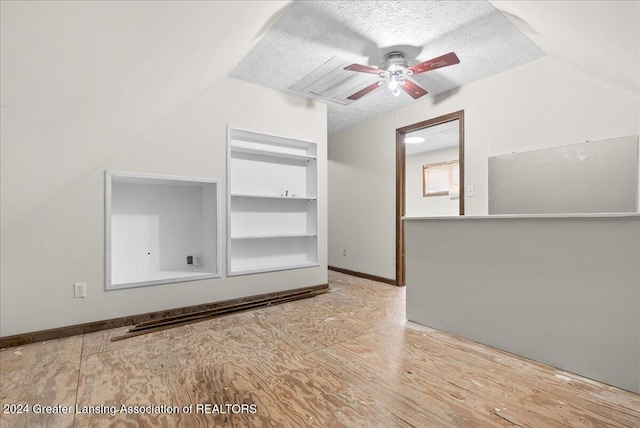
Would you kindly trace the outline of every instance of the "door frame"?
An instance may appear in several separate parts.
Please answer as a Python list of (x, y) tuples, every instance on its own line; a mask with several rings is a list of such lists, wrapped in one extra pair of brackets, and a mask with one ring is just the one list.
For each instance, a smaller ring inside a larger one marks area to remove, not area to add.
[(396, 284), (399, 286), (405, 286), (405, 252), (404, 223), (402, 219), (404, 217), (406, 208), (405, 193), (406, 186), (405, 179), (406, 158), (405, 154), (404, 135), (410, 132), (438, 125), (456, 120), (459, 120), (459, 150), (460, 180), (459, 215), (464, 215), (464, 170), (464, 110), (460, 110), (455, 112), (396, 129)]

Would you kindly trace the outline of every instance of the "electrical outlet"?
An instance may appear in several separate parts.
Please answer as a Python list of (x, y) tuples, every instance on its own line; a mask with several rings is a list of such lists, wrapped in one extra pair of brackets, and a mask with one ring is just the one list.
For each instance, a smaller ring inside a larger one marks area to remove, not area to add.
[(347, 251), (345, 248), (343, 251), (343, 256), (346, 256), (347, 255)]
[(74, 283), (74, 298), (85, 298), (86, 296), (86, 284), (85, 282), (81, 282), (79, 283)]
[(200, 256), (194, 256), (193, 259), (193, 265), (195, 266), (199, 266), (201, 265), (201, 261)]

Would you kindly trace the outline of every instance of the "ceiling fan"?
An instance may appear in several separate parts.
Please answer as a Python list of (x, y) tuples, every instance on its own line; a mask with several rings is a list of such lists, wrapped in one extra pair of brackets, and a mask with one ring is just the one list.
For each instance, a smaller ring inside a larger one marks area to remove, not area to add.
[(427, 94), (427, 91), (408, 78), (408, 76), (421, 73), (460, 63), (460, 61), (456, 54), (453, 52), (410, 66), (403, 53), (398, 51), (394, 51), (386, 54), (384, 62), (378, 68), (357, 64), (353, 64), (343, 69), (363, 73), (377, 74), (381, 80), (366, 87), (348, 97), (349, 100), (356, 100), (382, 86), (386, 84), (395, 96), (399, 95), (401, 89), (411, 96), (412, 98), (417, 99)]

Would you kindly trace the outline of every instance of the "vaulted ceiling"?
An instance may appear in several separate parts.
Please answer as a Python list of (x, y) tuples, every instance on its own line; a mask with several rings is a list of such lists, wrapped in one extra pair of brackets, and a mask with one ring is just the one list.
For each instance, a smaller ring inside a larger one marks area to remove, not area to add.
[[(292, 4), (232, 73), (233, 77), (281, 90), (299, 93), (291, 86), (336, 56), (343, 60), (332, 67), (342, 70), (345, 65), (356, 63), (377, 67), (389, 52), (402, 51), (412, 65), (455, 51), (460, 60), (459, 64), (411, 76), (412, 80), (428, 91), (431, 96), (439, 95), (468, 83), (509, 69), (543, 56), (543, 52), (501, 13), (485, 1), (432, 2), (418, 1), (391, 2), (367, 1), (303, 1)], [(343, 105), (329, 100), (329, 131), (333, 131), (362, 121), (413, 102), (412, 98), (405, 93), (395, 96), (386, 87), (382, 87), (351, 104)], [(363, 75), (350, 71), (332, 78), (331, 82), (346, 86), (337, 98), (341, 101), (372, 82), (367, 81), (355, 88), (348, 84), (349, 80)], [(315, 82), (314, 78), (309, 81), (310, 87)]]
[(269, 27), (273, 19), (289, 2), (259, 1), (216, 1), (194, 2), (162, 1), (42, 1), (2, 1), (0, 5), (0, 129), (1, 215), (2, 233), (33, 215), (75, 183), (80, 182), (164, 122), (206, 91), (213, 90), (223, 81)]
[[(636, 1), (392, 1), (358, 2), (222, 1), (185, 2), (171, 1), (117, 1), (89, 2), (0, 0), (0, 125), (1, 217), (2, 231), (31, 215), (66, 188), (90, 174), (207, 91), (213, 91), (229, 77), (255, 73), (245, 78), (269, 86), (280, 85), (283, 90), (332, 56), (340, 56), (349, 61), (375, 65), (385, 48), (400, 44), (412, 60), (425, 60), (453, 50), (459, 54), (462, 63), (424, 74), (419, 81), (433, 96), (445, 90), (433, 102), (452, 94), (458, 86), (543, 55), (565, 63), (612, 85), (638, 95), (640, 72), (640, 2)], [(330, 107), (331, 130), (378, 113), (378, 106), (370, 101), (381, 96), (391, 109), (413, 101), (407, 96), (393, 97), (379, 90), (340, 110)], [(274, 49), (250, 70), (246, 68), (265, 43)], [(270, 42), (274, 37), (282, 40), (281, 46)]]
[[(448, 92), (471, 82), (512, 68), (546, 55), (575, 67), (586, 73), (639, 95), (640, 12), (638, 2), (592, 1), (492, 1), (441, 1), (299, 1), (288, 7), (273, 26), (232, 72), (232, 77), (317, 99), (324, 98), (313, 82), (321, 82), (318, 76), (304, 77), (317, 69), (341, 69), (352, 62), (377, 67), (388, 52), (401, 50), (413, 64), (453, 51), (460, 57), (460, 64), (413, 76), (413, 80), (428, 91), (430, 96), (445, 96)], [(334, 131), (408, 104), (415, 101), (403, 93), (396, 97), (381, 88), (350, 104), (342, 104), (355, 91), (348, 73), (337, 76), (329, 74), (333, 100), (326, 100), (329, 107), (329, 131)], [(309, 89), (307, 94), (299, 91), (306, 84)], [(361, 88), (372, 83), (362, 80)]]
[[(1, 9), (1, 140), (4, 159), (11, 147), (31, 141), (34, 150), (51, 150), (46, 141), (71, 143), (69, 150), (87, 150), (82, 141), (92, 141), (99, 152), (103, 140), (122, 141), (153, 126), (229, 75), (288, 90), (289, 85), (335, 55), (354, 62), (375, 64), (384, 49), (394, 45), (408, 45), (407, 53), (420, 61), (451, 51), (458, 52), (462, 63), (424, 74), (420, 81), (432, 96), (544, 54), (621, 88), (639, 95), (640, 10), (638, 1), (461, 1), (289, 2), (261, 1), (163, 2), (132, 1), (122, 2), (43, 2), (1, 1)], [(330, 121), (333, 129), (377, 113), (377, 96), (394, 108), (413, 101), (404, 94), (394, 98), (379, 90), (339, 111), (332, 107)], [(272, 53), (260, 53), (263, 44), (273, 48)], [(265, 62), (253, 63), (256, 56)]]
[(491, 3), (506, 16), (526, 35), (550, 57), (570, 65), (592, 76), (640, 96), (640, 3), (636, 0), (612, 1), (518, 1), (492, 0)]

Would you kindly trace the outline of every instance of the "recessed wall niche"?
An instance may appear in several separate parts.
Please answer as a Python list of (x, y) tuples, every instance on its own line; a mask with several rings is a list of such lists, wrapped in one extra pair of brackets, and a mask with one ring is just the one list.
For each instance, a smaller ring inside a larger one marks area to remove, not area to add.
[(220, 277), (219, 202), (219, 179), (170, 176), (112, 171), (105, 171), (105, 290), (111, 290)]
[(227, 229), (227, 275), (231, 276), (281, 270), (318, 266), (317, 205), (317, 143), (258, 132), (228, 127)]

